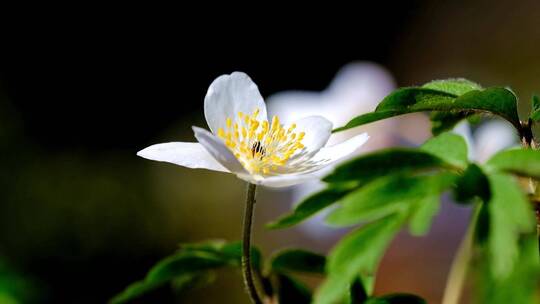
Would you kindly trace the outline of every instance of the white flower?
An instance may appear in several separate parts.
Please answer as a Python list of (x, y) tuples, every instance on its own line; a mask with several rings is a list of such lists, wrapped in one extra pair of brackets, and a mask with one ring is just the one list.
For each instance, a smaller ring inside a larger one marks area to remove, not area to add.
[(501, 120), (492, 120), (482, 123), (473, 134), (469, 123), (465, 120), (457, 125), (454, 129), (454, 132), (462, 136), (467, 143), (468, 147), (469, 160), (484, 163), (496, 153), (502, 150), (510, 147), (519, 145), (518, 136), (513, 126), (506, 122)]
[(264, 101), (256, 85), (245, 73), (235, 72), (229, 75), (223, 75), (214, 80), (209, 88), (204, 101), (204, 114), (211, 132), (201, 128), (193, 127), (197, 142), (175, 142), (152, 145), (138, 152), (137, 155), (148, 159), (167, 162), (191, 168), (203, 168), (216, 171), (229, 172), (246, 181), (271, 187), (285, 187), (320, 177), (326, 173), (328, 165), (351, 154), (368, 140), (366, 132), (334, 146), (325, 147), (332, 131), (332, 123), (321, 116), (308, 116), (288, 125), (282, 125), (278, 117), (274, 116), (268, 120)]

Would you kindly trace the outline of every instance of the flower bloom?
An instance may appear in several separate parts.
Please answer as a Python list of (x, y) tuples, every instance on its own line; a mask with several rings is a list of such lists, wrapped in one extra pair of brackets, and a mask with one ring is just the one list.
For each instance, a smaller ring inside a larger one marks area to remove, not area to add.
[(206, 120), (211, 132), (201, 128), (193, 127), (197, 143), (175, 142), (156, 144), (139, 151), (137, 155), (148, 159), (167, 162), (191, 168), (199, 168), (232, 173), (238, 177), (251, 183), (274, 187), (285, 187), (320, 177), (327, 172), (328, 165), (351, 154), (368, 140), (366, 132), (334, 146), (325, 147), (332, 131), (332, 123), (321, 116), (311, 116), (303, 118), (289, 125), (282, 125), (277, 115), (268, 120), (265, 103), (256, 85), (245, 73), (235, 72), (229, 75), (223, 75), (214, 80), (209, 88), (204, 101), (204, 111)]

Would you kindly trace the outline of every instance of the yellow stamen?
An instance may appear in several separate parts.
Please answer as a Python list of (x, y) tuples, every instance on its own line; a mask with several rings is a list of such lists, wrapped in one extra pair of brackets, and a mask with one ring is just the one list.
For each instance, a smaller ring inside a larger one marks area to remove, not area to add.
[(218, 137), (222, 139), (226, 145), (245, 168), (252, 174), (272, 175), (288, 162), (294, 154), (298, 152), (305, 147), (301, 142), (305, 135), (305, 132), (295, 132), (296, 124), (292, 124), (287, 128), (281, 125), (278, 116), (273, 116), (270, 122), (266, 120), (259, 120), (258, 116), (261, 111), (256, 108), (251, 115), (240, 112), (237, 113), (237, 117), (230, 117), (226, 119), (226, 129), (222, 128), (218, 128)]

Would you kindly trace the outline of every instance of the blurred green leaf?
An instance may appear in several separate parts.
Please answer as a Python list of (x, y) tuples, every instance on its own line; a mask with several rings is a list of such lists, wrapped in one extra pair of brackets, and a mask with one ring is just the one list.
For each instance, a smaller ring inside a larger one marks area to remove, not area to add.
[(290, 303), (307, 304), (311, 303), (312, 296), (311, 295), (311, 291), (304, 285), (290, 276), (283, 274), (278, 274), (277, 277), (277, 287), (279, 303)]
[(146, 281), (151, 282), (165, 281), (170, 280), (178, 276), (186, 273), (195, 272), (211, 269), (214, 269), (226, 265), (228, 262), (218, 255), (202, 252), (196, 252), (184, 253), (182, 252), (166, 258), (161, 261), (150, 270), (146, 278)]
[(479, 268), (481, 275), (478, 281), (479, 291), (479, 296), (477, 303), (503, 304), (512, 303), (534, 304), (540, 302), (540, 264), (538, 252), (538, 242), (534, 233), (524, 238), (519, 244), (519, 253), (518, 262), (513, 270), (507, 277), (503, 279), (493, 276), (489, 268), (489, 264), (482, 260)]
[(377, 178), (401, 172), (406, 172), (424, 170), (428, 170), (441, 167), (446, 168), (452, 168), (452, 166), (440, 158), (428, 152), (416, 149), (398, 148), (393, 148), (366, 154), (343, 163), (336, 168), (332, 173), (323, 179), (326, 182), (332, 183), (352, 181), (356, 181), (360, 183), (366, 183)]
[(300, 249), (288, 249), (277, 253), (271, 258), (270, 265), (271, 270), (276, 273), (299, 272), (320, 274), (324, 274), (324, 269), (326, 261), (325, 256)]
[(411, 213), (409, 221), (409, 230), (412, 235), (419, 236), (424, 235), (428, 232), (431, 225), (434, 217), (438, 212), (440, 208), (440, 195), (435, 195), (427, 196), (413, 203), (411, 207)]
[(349, 288), (358, 275), (363, 276), (373, 274), (378, 263), (388, 245), (392, 239), (399, 230), (405, 218), (403, 214), (396, 214), (368, 224), (354, 231), (346, 236), (337, 244), (328, 257), (327, 269), (328, 277), (319, 289), (314, 300), (316, 304), (327, 304), (334, 303), (345, 298), (349, 292)]
[[(163, 259), (150, 269), (144, 280), (139, 281), (130, 285), (122, 292), (113, 298), (110, 302), (116, 304), (129, 302), (160, 287), (172, 282), (177, 291), (191, 287), (196, 287), (211, 282), (212, 275), (209, 271), (225, 266), (239, 266), (241, 257), (241, 242), (227, 243), (218, 240), (209, 242), (190, 244), (182, 244), (178, 253)], [(252, 248), (253, 267), (260, 272), (261, 264), (261, 255), (258, 249)]]
[(292, 213), (284, 216), (273, 222), (267, 224), (267, 228), (276, 229), (289, 227), (299, 223), (314, 215), (320, 211), (334, 203), (349, 192), (351, 188), (338, 185), (330, 185), (328, 188), (307, 197), (294, 208)]
[(491, 216), (490, 212), (489, 203), (484, 203), (479, 206), (478, 216), (475, 229), (474, 230), (474, 243), (481, 245), (485, 245), (489, 240)]
[(426, 304), (426, 301), (420, 297), (415, 295), (409, 294), (395, 293), (397, 294), (391, 294), (379, 297), (369, 299), (365, 304)]
[(213, 271), (201, 271), (194, 274), (183, 275), (175, 278), (171, 281), (172, 288), (176, 293), (181, 292), (185, 290), (191, 290), (196, 289), (207, 286), (213, 283), (216, 279), (216, 273)]
[(422, 150), (430, 153), (457, 167), (464, 168), (468, 165), (468, 158), (467, 145), (464, 139), (460, 136), (453, 133), (447, 132), (441, 134), (426, 141), (420, 148)]
[(433, 175), (416, 176), (394, 175), (386, 176), (372, 182), (357, 190), (352, 192), (341, 199), (339, 203), (341, 207), (335, 210), (326, 218), (326, 222), (332, 225), (339, 226), (345, 226), (355, 224), (361, 221), (368, 221), (383, 217), (396, 212), (405, 211), (409, 210), (414, 203), (422, 200), (426, 197), (430, 197), (441, 193), (452, 185), (456, 177), (455, 174), (445, 172)]
[(3, 301), (7, 303), (35, 303), (39, 297), (41, 291), (33, 280), (21, 274), (12, 267), (4, 260), (0, 257), (0, 304)]
[(128, 303), (163, 286), (166, 282), (162, 281), (150, 282), (144, 281), (138, 281), (131, 284), (109, 301), (109, 303), (113, 304)]
[(529, 205), (529, 203), (516, 180), (511, 176), (500, 174), (492, 174), (488, 176), (492, 195), (491, 199), (488, 203), (489, 213), (489, 226), (488, 245), (491, 269), (495, 278), (500, 279), (507, 278), (512, 271), (518, 261), (519, 253), (518, 241), (521, 233), (530, 233), (534, 231), (535, 227), (535, 222), (532, 209)]
[(527, 176), (540, 179), (540, 151), (531, 149), (518, 148), (516, 149), (505, 150), (498, 153), (486, 162), (486, 168), (507, 172), (523, 176)]
[(454, 79), (435, 80), (425, 84), (422, 86), (423, 88), (432, 89), (460, 96), (471, 91), (476, 90), (480, 90), (483, 88), (479, 84), (463, 78), (452, 78)]
[(430, 120), (432, 124), (432, 128), (431, 130), (433, 135), (438, 135), (443, 132), (452, 130), (461, 120), (475, 116), (476, 116), (475, 112), (470, 111), (452, 112), (441, 112), (435, 111), (430, 114)]
[(540, 121), (540, 99), (537, 95), (533, 95), (532, 100), (532, 110), (530, 115), (530, 119), (533, 121), (537, 122)]
[(379, 120), (408, 113), (427, 111), (452, 111), (459, 112), (468, 111), (476, 113), (487, 113), (500, 116), (512, 123), (514, 126), (519, 127), (520, 123), (517, 111), (517, 100), (514, 94), (510, 90), (503, 88), (490, 88), (482, 90), (472, 90), (460, 96), (446, 92), (427, 88), (415, 87), (397, 89), (385, 98), (377, 107), (374, 112), (361, 115), (354, 118), (344, 126), (334, 130), (334, 132), (342, 131), (348, 129)]
[(485, 202), (489, 201), (491, 197), (491, 192), (489, 182), (487, 177), (479, 166), (475, 164), (470, 164), (464, 172), (456, 181), (455, 193), (455, 197), (456, 201), (461, 202), (470, 202), (473, 198), (477, 197), (481, 199)]

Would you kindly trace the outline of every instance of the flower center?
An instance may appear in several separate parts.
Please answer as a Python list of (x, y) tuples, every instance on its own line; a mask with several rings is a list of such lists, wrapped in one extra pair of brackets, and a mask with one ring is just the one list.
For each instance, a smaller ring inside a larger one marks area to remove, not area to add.
[(270, 174), (286, 164), (289, 159), (293, 156), (295, 152), (304, 148), (304, 146), (301, 142), (305, 134), (304, 132), (294, 132), (296, 125), (292, 124), (287, 130), (281, 125), (277, 116), (273, 116), (271, 123), (266, 120), (262, 121), (257, 120), (259, 109), (256, 109), (253, 114), (247, 115), (239, 111), (236, 118), (226, 118), (226, 129), (218, 128), (218, 135), (241, 163), (251, 174)]

